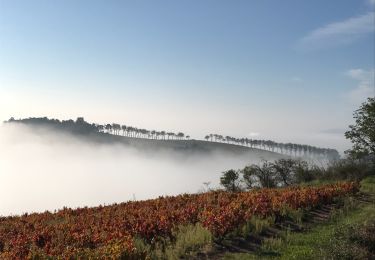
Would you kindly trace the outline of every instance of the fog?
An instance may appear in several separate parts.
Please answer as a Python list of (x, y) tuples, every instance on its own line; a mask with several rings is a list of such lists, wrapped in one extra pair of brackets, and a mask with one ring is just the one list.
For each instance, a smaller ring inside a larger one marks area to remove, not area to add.
[(65, 206), (72, 207), (94, 206), (134, 200), (153, 198), (164, 195), (173, 195), (183, 193), (194, 193), (204, 190), (203, 182), (210, 182), (210, 188), (218, 187), (221, 172), (230, 168), (242, 168), (245, 164), (255, 162), (260, 159), (225, 155), (219, 153), (209, 154), (191, 154), (186, 156), (167, 151), (150, 153), (121, 145), (92, 143), (80, 140), (74, 136), (54, 132), (46, 130), (36, 131), (24, 126), (10, 125), (5, 124), (0, 127), (0, 215), (10, 215), (59, 209)]

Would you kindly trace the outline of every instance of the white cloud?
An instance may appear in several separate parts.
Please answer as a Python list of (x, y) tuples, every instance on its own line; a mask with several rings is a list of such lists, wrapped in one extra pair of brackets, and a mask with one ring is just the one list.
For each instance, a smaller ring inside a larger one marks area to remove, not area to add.
[(304, 37), (298, 42), (298, 47), (305, 49), (317, 49), (329, 47), (338, 45), (347, 44), (351, 43), (363, 36), (372, 32), (374, 32), (375, 27), (374, 20), (375, 12), (369, 12), (360, 16), (350, 18), (346, 20), (329, 24), (322, 27), (314, 30)]
[(370, 6), (374, 6), (375, 4), (375, 0), (369, 0), (367, 1)]
[(247, 135), (250, 137), (256, 137), (260, 135), (260, 133), (256, 132), (251, 132)]
[(365, 101), (366, 98), (374, 95), (375, 89), (375, 84), (374, 80), (375, 76), (375, 69), (370, 70), (356, 69), (352, 69), (347, 72), (347, 75), (358, 82), (358, 83), (357, 87), (348, 93), (348, 95), (349, 99), (353, 102), (358, 103)]

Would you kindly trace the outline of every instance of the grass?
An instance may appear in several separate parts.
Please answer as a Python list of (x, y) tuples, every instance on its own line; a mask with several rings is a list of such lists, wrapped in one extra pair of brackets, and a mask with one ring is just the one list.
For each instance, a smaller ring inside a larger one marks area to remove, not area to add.
[(140, 254), (144, 254), (148, 256), (147, 260), (148, 259), (164, 259), (168, 260), (185, 258), (194, 257), (198, 252), (203, 253), (211, 249), (213, 239), (212, 234), (198, 223), (194, 225), (181, 226), (174, 232), (175, 240), (173, 241), (166, 239), (159, 241), (152, 246), (146, 243), (139, 238), (135, 239), (135, 243), (137, 250)]
[(373, 204), (355, 209), (345, 216), (335, 218), (335, 220), (323, 225), (318, 226), (307, 233), (296, 233), (291, 235), (286, 243), (286, 247), (283, 245), (275, 249), (282, 255), (281, 259), (312, 259), (323, 258), (328, 255), (329, 255), (330, 245), (334, 239), (337, 232), (339, 230), (346, 226), (353, 225), (359, 225), (365, 223), (369, 219), (375, 219), (375, 205)]
[(375, 195), (375, 175), (365, 178), (361, 183), (361, 191)]
[(257, 235), (261, 234), (267, 228), (271, 226), (274, 222), (274, 217), (262, 218), (255, 216), (253, 216), (245, 225), (234, 232), (233, 231), (234, 235), (239, 235), (243, 237), (245, 237), (249, 234), (251, 233)]
[[(371, 222), (375, 217), (375, 202), (359, 204), (349, 197), (342, 201), (343, 205), (333, 216), (327, 223), (317, 225), (307, 232), (301, 233), (297, 233), (289, 232), (284, 236), (277, 238), (270, 238), (265, 240), (260, 250), (252, 254), (227, 253), (223, 259), (257, 259), (261, 258), (268, 259), (349, 259), (362, 259), (368, 257), (366, 250), (362, 245), (373, 241), (371, 232), (370, 238), (366, 238), (364, 234), (368, 234), (375, 224)], [(375, 195), (375, 176), (369, 176), (361, 182), (361, 192), (363, 192)], [(362, 233), (356, 234), (356, 230), (362, 230)]]

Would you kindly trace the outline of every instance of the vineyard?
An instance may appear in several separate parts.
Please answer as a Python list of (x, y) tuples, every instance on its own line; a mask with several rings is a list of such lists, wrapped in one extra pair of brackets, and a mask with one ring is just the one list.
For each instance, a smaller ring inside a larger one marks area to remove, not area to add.
[(280, 216), (285, 208), (298, 209), (308, 209), (332, 202), (334, 198), (357, 192), (360, 185), (354, 182), (339, 183), (314, 187), (292, 187), (280, 189), (263, 189), (247, 192), (232, 193), (221, 191), (217, 191), (199, 194), (173, 196), (144, 201), (139, 201), (89, 208), (70, 209), (66, 208), (54, 213), (27, 214), (0, 218), (0, 259), (15, 259), (57, 257), (64, 259), (78, 256), (97, 258), (121, 257), (138, 258), (144, 257), (134, 244), (134, 237), (141, 238), (150, 245), (163, 238), (173, 238), (173, 231), (182, 225), (194, 224), (199, 223), (218, 238), (222, 237), (240, 227), (253, 216), (261, 217)]

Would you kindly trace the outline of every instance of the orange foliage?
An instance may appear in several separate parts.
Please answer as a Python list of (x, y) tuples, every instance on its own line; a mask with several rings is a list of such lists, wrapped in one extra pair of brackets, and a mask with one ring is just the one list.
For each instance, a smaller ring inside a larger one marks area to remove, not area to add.
[(231, 193), (220, 191), (198, 194), (163, 197), (147, 201), (131, 202), (91, 208), (83, 208), (73, 209), (65, 208), (55, 213), (48, 212), (6, 217), (0, 218), (0, 259), (23, 259), (38, 256), (44, 257), (48, 256), (66, 259), (76, 256), (103, 258), (126, 256), (130, 258), (136, 254), (133, 242), (133, 237), (138, 236), (152, 243), (159, 238), (172, 236), (172, 231), (180, 225), (193, 224), (199, 222), (216, 236), (222, 236), (241, 226), (254, 215), (263, 217), (280, 214), (285, 206), (295, 209), (313, 207), (331, 202), (333, 198), (358, 191), (358, 184), (353, 182), (344, 182), (331, 185), (326, 185), (318, 187), (293, 187), (281, 189), (264, 189), (248, 192)]

